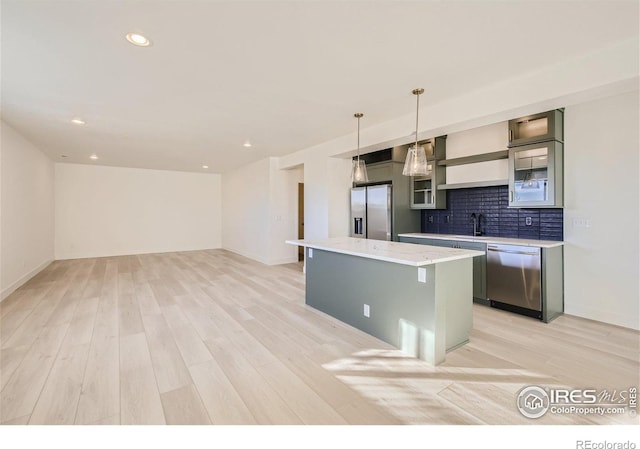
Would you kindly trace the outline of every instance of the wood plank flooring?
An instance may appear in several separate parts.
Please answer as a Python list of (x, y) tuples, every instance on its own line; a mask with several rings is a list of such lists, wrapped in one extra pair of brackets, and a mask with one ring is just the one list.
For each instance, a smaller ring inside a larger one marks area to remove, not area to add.
[(470, 343), (448, 354), (445, 364), (435, 367), (406, 355), (393, 347), (304, 305), (304, 278), (300, 264), (269, 267), (223, 250), (210, 250), (62, 261), (56, 261), (0, 304), (0, 424), (637, 424), (639, 418), (628, 415), (591, 415), (549, 414), (537, 420), (526, 419), (516, 410), (515, 399), (519, 390), (526, 385), (621, 390), (640, 385), (639, 332), (565, 315), (549, 324), (474, 304), (474, 325)]

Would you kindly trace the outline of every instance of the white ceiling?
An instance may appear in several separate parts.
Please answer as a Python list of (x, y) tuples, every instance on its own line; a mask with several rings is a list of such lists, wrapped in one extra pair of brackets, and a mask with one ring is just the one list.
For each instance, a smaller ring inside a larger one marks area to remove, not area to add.
[[(426, 88), (420, 104), (437, 102), (638, 36), (638, 2), (586, 1), (437, 2), (241, 1), (57, 1), (2, 0), (1, 20), (2, 30), (2, 118), (57, 161), (92, 163), (87, 157), (95, 152), (100, 158), (96, 164), (195, 171), (207, 164), (210, 172), (223, 172), (261, 158), (291, 153), (355, 131), (354, 112), (365, 112), (361, 129), (414, 111), (413, 87)], [(150, 37), (154, 45), (146, 48), (133, 47), (123, 36), (134, 30)], [(86, 120), (86, 126), (72, 125), (69, 120), (76, 115)], [(249, 150), (241, 145), (248, 139), (254, 144)]]

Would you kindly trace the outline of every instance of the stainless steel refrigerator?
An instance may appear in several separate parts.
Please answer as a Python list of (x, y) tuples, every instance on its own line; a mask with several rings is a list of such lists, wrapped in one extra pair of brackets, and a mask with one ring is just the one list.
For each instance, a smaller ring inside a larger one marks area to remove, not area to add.
[(392, 220), (391, 197), (392, 186), (388, 184), (371, 186), (351, 188), (351, 237), (364, 238), (382, 240), (392, 240)]

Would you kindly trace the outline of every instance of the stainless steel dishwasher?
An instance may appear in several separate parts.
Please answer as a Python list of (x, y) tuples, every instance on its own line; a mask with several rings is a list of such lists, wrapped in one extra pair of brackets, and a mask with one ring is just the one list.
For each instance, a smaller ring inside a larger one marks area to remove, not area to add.
[(541, 274), (541, 249), (536, 247), (490, 244), (487, 247), (487, 296), (490, 301), (491, 306), (542, 319)]

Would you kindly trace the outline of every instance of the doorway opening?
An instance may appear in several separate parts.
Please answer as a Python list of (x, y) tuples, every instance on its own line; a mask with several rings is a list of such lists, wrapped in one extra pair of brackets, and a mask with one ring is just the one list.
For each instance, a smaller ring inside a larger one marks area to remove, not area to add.
[[(298, 183), (298, 239), (304, 239), (304, 183)], [(304, 247), (300, 246), (298, 248), (298, 261), (304, 261)]]

